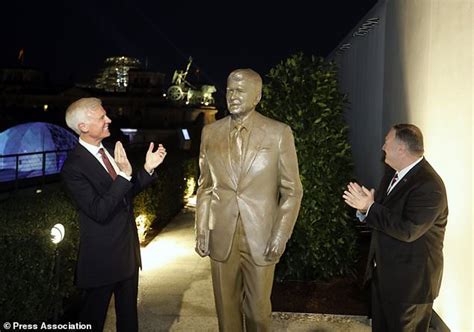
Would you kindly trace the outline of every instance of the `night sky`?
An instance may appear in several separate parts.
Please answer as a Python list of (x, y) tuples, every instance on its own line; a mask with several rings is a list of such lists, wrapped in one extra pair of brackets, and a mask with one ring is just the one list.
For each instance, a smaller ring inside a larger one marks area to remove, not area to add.
[(148, 69), (162, 72), (168, 75), (168, 79), (175, 69), (185, 69), (189, 55), (194, 58), (192, 70), (199, 69), (202, 80), (222, 88), (229, 72), (236, 68), (247, 67), (253, 68), (263, 76), (280, 61), (297, 52), (326, 56), (378, 0), (368, 0), (280, 1), (285, 5), (272, 1), (234, 2), (225, 0), (212, 2), (203, 1), (151, 0), (109, 0), (55, 1), (48, 0), (2, 2), (0, 25), (0, 67), (17, 66), (19, 50), (24, 48), (24, 65), (42, 70), (48, 73), (52, 81), (60, 83), (90, 81), (99, 69), (106, 57), (117, 55), (133, 56), (148, 64)]

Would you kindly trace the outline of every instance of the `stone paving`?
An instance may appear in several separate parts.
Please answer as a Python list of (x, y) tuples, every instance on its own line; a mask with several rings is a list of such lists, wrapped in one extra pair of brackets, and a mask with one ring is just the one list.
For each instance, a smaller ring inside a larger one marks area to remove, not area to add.
[[(143, 268), (140, 274), (139, 285), (139, 299), (138, 310), (140, 331), (218, 331), (213, 295), (209, 258), (201, 258), (194, 251), (194, 209), (190, 207), (183, 210), (146, 248), (142, 248)], [(289, 313), (273, 312), (273, 331), (324, 332), (366, 332), (371, 331), (367, 317), (295, 313)], [(112, 301), (110, 306), (104, 331), (109, 332), (115, 331), (115, 313)]]

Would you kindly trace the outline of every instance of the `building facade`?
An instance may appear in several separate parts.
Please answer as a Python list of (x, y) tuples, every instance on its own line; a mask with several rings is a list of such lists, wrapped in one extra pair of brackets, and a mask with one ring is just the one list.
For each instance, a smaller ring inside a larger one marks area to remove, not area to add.
[(441, 175), (447, 188), (450, 213), (445, 240), (445, 265), (441, 293), (434, 305), (435, 310), (452, 331), (472, 331), (474, 327), (472, 315), (474, 311), (474, 227), (473, 221), (474, 153), (473, 134), (474, 74), (473, 70), (474, 48), (474, 2), (470, 0), (380, 0), (328, 57), (339, 65), (341, 90), (348, 95), (350, 104), (346, 112), (358, 180), (370, 187), (376, 186), (382, 173), (381, 150), (386, 132), (393, 124), (406, 122), (418, 125), (424, 133), (425, 147), (425, 156)]

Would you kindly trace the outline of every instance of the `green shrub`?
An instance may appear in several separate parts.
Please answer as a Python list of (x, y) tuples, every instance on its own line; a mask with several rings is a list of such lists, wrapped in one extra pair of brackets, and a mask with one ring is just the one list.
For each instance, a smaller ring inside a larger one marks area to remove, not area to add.
[[(146, 233), (150, 227), (159, 226), (163, 226), (173, 218), (181, 210), (184, 205), (184, 199), (186, 194), (187, 184), (188, 180), (196, 177), (196, 170), (193, 166), (195, 163), (195, 159), (185, 159), (179, 156), (174, 158), (170, 158), (157, 169), (157, 179), (152, 185), (137, 196), (134, 201), (135, 216), (144, 216), (144, 227), (143, 232)], [(141, 240), (144, 241), (144, 235)]]
[(187, 159), (184, 164), (184, 172), (186, 184), (184, 194), (184, 198), (187, 199), (196, 193), (197, 187), (197, 183), (198, 175), (199, 171), (198, 160), (197, 158), (190, 158), (192, 159)]
[[(14, 196), (0, 203), (0, 274), (2, 278), (0, 285), (0, 321), (12, 320), (30, 322), (44, 321), (53, 317), (55, 308), (61, 309), (63, 299), (76, 292), (73, 283), (75, 263), (77, 255), (78, 231), (77, 216), (75, 210), (66, 194), (61, 189), (32, 196), (18, 197)], [(51, 243), (50, 230), (57, 222), (65, 226), (65, 239), (57, 245)], [(59, 258), (59, 275), (55, 270), (55, 261), (56, 247)]]
[[(59, 315), (64, 299), (78, 293), (73, 283), (79, 238), (79, 225), (76, 210), (69, 197), (62, 189), (55, 187), (40, 194), (24, 196), (13, 196), (0, 202), (0, 321), (13, 321), (36, 322), (52, 319), (56, 309)], [(157, 171), (158, 179), (135, 199), (135, 217), (143, 214), (148, 217), (148, 227), (154, 222), (168, 223), (182, 208), (185, 185), (185, 177), (192, 173), (191, 161), (187, 161), (181, 156), (167, 160)], [(51, 242), (50, 231), (55, 223), (62, 223), (66, 230), (65, 238), (57, 247)], [(59, 255), (59, 275), (54, 271), (56, 248)]]
[(263, 99), (259, 107), (262, 113), (290, 125), (294, 133), (299, 162), (299, 169), (304, 190), (304, 194), (298, 220), (284, 256), (277, 267), (277, 278), (282, 279), (311, 280), (322, 280), (351, 272), (356, 258), (356, 236), (355, 229), (341, 196), (346, 184), (351, 178), (352, 166), (350, 150), (347, 137), (347, 127), (343, 118), (343, 110), (347, 99), (338, 91), (337, 71), (334, 64), (317, 57), (308, 57), (302, 54), (297, 54), (283, 61), (269, 72), (267, 82), (263, 89)]

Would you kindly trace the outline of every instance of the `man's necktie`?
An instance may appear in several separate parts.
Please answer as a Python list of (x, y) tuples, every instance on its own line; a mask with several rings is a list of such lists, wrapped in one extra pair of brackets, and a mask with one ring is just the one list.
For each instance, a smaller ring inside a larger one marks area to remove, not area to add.
[(396, 182), (397, 182), (398, 178), (398, 172), (396, 172), (393, 177), (390, 183), (390, 184), (387, 189), (387, 195), (390, 192)]
[(106, 154), (103, 148), (100, 148), (99, 151), (100, 154), (108, 172), (113, 179), (114, 179), (114, 181), (117, 176), (117, 174), (111, 163)]

